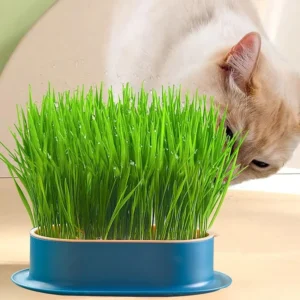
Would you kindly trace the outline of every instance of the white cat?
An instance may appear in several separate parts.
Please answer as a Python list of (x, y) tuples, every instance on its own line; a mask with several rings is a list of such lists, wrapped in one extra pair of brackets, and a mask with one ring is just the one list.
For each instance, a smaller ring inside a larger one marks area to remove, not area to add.
[[(227, 127), (228, 136), (236, 131), (249, 133), (239, 155), (239, 164), (247, 169), (233, 182), (236, 183), (251, 179), (266, 177), (278, 171), (290, 158), (299, 141), (300, 135), (300, 77), (282, 58), (268, 39), (253, 5), (251, 1), (229, 0), (140, 0), (116, 30), (112, 31), (108, 53), (106, 82), (119, 90), (122, 83), (129, 83), (138, 91), (143, 81), (146, 89), (159, 88), (163, 85), (181, 85), (184, 93), (188, 91), (194, 93), (197, 89), (200, 93), (213, 96), (220, 105), (228, 108)], [(116, 15), (116, 20), (120, 20), (121, 16)]]

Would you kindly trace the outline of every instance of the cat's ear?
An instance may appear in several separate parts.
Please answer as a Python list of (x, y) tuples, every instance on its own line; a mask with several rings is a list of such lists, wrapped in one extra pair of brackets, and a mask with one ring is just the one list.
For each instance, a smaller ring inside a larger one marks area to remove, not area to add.
[(242, 92), (247, 93), (249, 86), (251, 83), (251, 79), (256, 67), (260, 52), (261, 48), (261, 38), (259, 34), (255, 32), (251, 32), (246, 35), (235, 45), (232, 48), (226, 56), (223, 67), (228, 73), (229, 78)]

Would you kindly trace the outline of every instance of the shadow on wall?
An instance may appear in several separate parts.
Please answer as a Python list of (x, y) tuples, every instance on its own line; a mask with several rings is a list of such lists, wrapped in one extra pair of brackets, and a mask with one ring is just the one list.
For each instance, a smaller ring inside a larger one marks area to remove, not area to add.
[(1, 0), (0, 3), (0, 71), (0, 75), (5, 66), (6, 63), (19, 42), (37, 20), (58, 0), (28, 0), (24, 1), (16, 0)]

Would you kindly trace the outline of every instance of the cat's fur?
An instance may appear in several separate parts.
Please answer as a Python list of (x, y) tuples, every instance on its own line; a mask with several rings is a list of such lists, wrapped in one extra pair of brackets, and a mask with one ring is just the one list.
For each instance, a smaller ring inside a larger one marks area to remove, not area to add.
[[(240, 152), (238, 161), (242, 167), (249, 166), (233, 183), (236, 183), (251, 179), (266, 177), (278, 171), (289, 159), (299, 141), (300, 133), (300, 78), (275, 50), (265, 33), (251, 1), (227, 0), (138, 0), (130, 14), (128, 20), (112, 33), (108, 53), (107, 68), (108, 74), (107, 83), (115, 85), (128, 82), (138, 90), (144, 80), (146, 88), (159, 88), (163, 85), (181, 85), (184, 93), (187, 91), (203, 93), (214, 96), (216, 101), (228, 109), (228, 125), (232, 131), (250, 132)], [(265, 168), (258, 167), (252, 160), (264, 162), (270, 165)]]

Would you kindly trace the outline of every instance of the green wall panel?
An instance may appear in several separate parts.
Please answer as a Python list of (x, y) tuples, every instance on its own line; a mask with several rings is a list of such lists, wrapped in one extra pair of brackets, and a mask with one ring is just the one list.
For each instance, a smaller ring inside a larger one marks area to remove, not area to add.
[(21, 39), (28, 31), (37, 20), (46, 12), (49, 7), (51, 7), (56, 0), (0, 0), (0, 74), (3, 69), (10, 56)]

